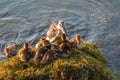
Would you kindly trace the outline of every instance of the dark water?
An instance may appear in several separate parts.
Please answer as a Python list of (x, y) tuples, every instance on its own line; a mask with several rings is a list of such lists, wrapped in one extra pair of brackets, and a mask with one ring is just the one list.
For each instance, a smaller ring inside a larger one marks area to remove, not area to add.
[(49, 27), (52, 21), (58, 21), (62, 19), (65, 23), (65, 24), (68, 34), (69, 37), (73, 37), (75, 34), (80, 33), (82, 36), (82, 38), (88, 41), (92, 42), (96, 42), (100, 44), (103, 49), (103, 54), (107, 59), (109, 63), (108, 65), (111, 70), (118, 76), (119, 76), (119, 80), (120, 80), (120, 0), (0, 0), (0, 50), (1, 60), (3, 56), (1, 52), (5, 44), (9, 44), (15, 42), (20, 44), (25, 41), (27, 41), (31, 43), (31, 44), (38, 40), (41, 36), (45, 36), (45, 34)]

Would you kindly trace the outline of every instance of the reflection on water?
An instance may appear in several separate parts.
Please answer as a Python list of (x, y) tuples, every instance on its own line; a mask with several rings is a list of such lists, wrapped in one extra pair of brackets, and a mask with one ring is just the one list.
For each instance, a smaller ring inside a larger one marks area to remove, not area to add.
[[(7, 44), (14, 42), (21, 44), (23, 43), (21, 42), (27, 41), (31, 43), (32, 44), (36, 42), (41, 36), (45, 36), (45, 34), (49, 27), (52, 21), (57, 21), (62, 19), (65, 23), (65, 24), (68, 34), (69, 37), (73, 37), (76, 33), (80, 33), (82, 36), (82, 38), (88, 41), (94, 41), (100, 44), (103, 49), (103, 54), (107, 59), (109, 63), (108, 65), (114, 73), (115, 73), (120, 76), (120, 62), (119, 64), (120, 58), (120, 30), (120, 8), (119, 3), (120, 5), (120, 0), (60, 0), (47, 0), (49, 1), (41, 0), (0, 0), (0, 52), (2, 51), (3, 47)], [(3, 56), (1, 52), (1, 60)]]

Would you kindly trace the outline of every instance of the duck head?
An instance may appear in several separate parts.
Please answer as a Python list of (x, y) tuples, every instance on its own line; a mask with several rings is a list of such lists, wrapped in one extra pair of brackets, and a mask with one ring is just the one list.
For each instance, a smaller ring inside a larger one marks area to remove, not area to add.
[(45, 39), (45, 40), (42, 41), (42, 46), (47, 48), (51, 48), (51, 44), (50, 41)]
[(29, 47), (29, 46), (28, 42), (24, 42), (23, 47), (24, 49), (28, 49)]
[(81, 39), (80, 34), (78, 34), (75, 36), (75, 39), (79, 45), (80, 42), (80, 37)]
[(61, 20), (59, 21), (57, 26), (58, 30), (59, 30), (63, 31), (61, 32), (67, 35), (66, 28), (65, 30), (64, 22)]

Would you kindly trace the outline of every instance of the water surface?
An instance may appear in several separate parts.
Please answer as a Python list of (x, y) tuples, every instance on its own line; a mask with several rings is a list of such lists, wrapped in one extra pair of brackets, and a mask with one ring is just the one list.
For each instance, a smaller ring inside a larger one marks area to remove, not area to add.
[(75, 34), (79, 33), (81, 34), (83, 39), (92, 42), (97, 42), (102, 47), (103, 55), (107, 58), (109, 67), (115, 74), (119, 76), (119, 80), (120, 80), (120, 0), (47, 0), (49, 1), (41, 0), (0, 0), (0, 52), (1, 60), (3, 56), (2, 51), (4, 46), (8, 44), (10, 44), (14, 42), (21, 44), (25, 41), (31, 42), (29, 43), (31, 44), (36, 43), (40, 37), (45, 36), (46, 32), (49, 28), (50, 25), (52, 21), (57, 21), (62, 20), (65, 22), (65, 26), (67, 30), (69, 38), (74, 36)]

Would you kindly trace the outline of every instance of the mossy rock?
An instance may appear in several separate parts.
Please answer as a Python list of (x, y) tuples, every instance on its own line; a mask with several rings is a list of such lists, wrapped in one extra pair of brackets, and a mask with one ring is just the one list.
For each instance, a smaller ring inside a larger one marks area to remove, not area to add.
[(20, 60), (17, 56), (7, 59), (2, 62), (0, 62), (0, 80), (116, 80), (115, 76), (113, 75), (107, 67), (106, 64), (107, 63), (105, 59), (102, 55), (99, 47), (94, 43), (92, 43), (84, 42), (84, 44), (80, 52), (75, 49), (71, 49), (72, 53), (69, 57), (63, 58), (59, 58), (55, 60), (44, 65), (38, 64), (35, 63), (33, 59), (26, 63), (20, 61)]

